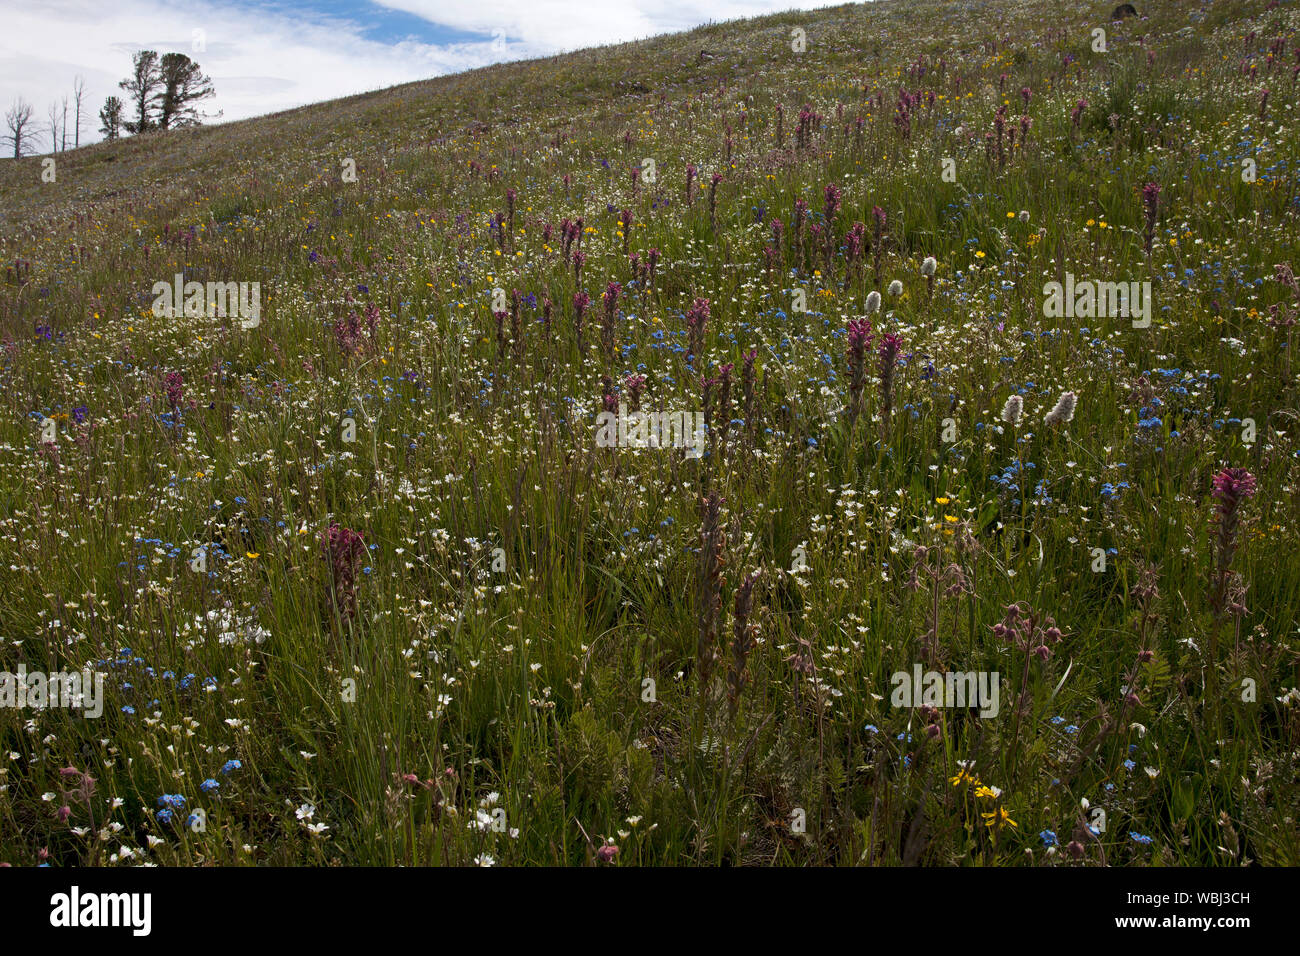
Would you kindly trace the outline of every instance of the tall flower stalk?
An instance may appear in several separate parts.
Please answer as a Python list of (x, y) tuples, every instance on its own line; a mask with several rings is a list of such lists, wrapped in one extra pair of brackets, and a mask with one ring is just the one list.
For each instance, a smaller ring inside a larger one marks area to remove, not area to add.
[(1147, 257), (1151, 256), (1158, 213), (1159, 196), (1162, 188), (1156, 183), (1146, 183), (1141, 192), (1141, 197), (1144, 219), (1144, 247)]
[(335, 616), (352, 620), (357, 612), (356, 578), (367, 550), (363, 540), (358, 533), (335, 523), (330, 525), (322, 537), (322, 548), (328, 566), (329, 578), (326, 595), (327, 612), (332, 620)]
[(850, 426), (855, 423), (861, 411), (865, 379), (866, 352), (870, 349), (872, 340), (872, 326), (870, 321), (866, 319), (850, 320), (847, 329), (847, 350), (849, 369), (849, 406), (848, 410)]
[(603, 318), (601, 331), (603, 351), (607, 365), (612, 367), (615, 359), (616, 345), (617, 312), (619, 300), (622, 290), (620, 283), (610, 282), (603, 296)]
[(882, 432), (888, 434), (893, 405), (893, 394), (896, 366), (902, 339), (895, 333), (885, 333), (878, 347), (882, 427)]
[(706, 329), (710, 314), (710, 304), (708, 299), (698, 297), (686, 314), (686, 320), (688, 335), (688, 348), (687, 359), (693, 366), (703, 353)]
[(841, 205), (841, 191), (834, 183), (826, 185), (824, 193), (825, 199), (825, 243), (823, 253), (826, 275), (833, 279), (834, 259), (836, 240), (836, 233), (835, 224), (837, 215)]
[(1227, 468), (1215, 475), (1212, 481), (1212, 496), (1216, 503), (1215, 513), (1214, 558), (1208, 598), (1213, 616), (1209, 641), (1210, 671), (1206, 691), (1213, 703), (1214, 714), (1218, 715), (1221, 704), (1221, 695), (1218, 682), (1219, 636), (1227, 613), (1244, 614), (1246, 609), (1241, 603), (1245, 589), (1235, 584), (1231, 564), (1237, 550), (1243, 504), (1255, 494), (1257, 482), (1254, 476), (1245, 468)]
[(1231, 609), (1229, 600), (1230, 590), (1231, 563), (1238, 548), (1238, 538), (1241, 522), (1241, 507), (1256, 491), (1256, 478), (1245, 468), (1227, 468), (1214, 476), (1212, 495), (1216, 502), (1215, 516), (1216, 530), (1214, 540), (1214, 567), (1209, 597), (1210, 607), (1217, 617)]

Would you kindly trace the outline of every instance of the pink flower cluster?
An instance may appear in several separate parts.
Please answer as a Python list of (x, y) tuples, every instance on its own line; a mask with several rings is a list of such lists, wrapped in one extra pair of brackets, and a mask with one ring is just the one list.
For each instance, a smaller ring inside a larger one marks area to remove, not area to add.
[(356, 587), (356, 576), (367, 550), (363, 540), (357, 532), (332, 523), (322, 537), (322, 547), (331, 574), (328, 597), (330, 611), (349, 618), (355, 617), (357, 608)]

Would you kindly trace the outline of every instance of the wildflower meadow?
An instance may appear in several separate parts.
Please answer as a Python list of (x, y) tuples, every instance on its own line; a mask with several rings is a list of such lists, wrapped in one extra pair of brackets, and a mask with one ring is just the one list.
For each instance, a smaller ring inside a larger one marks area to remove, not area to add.
[(753, 19), (442, 77), (256, 119), (168, 130), (0, 163), (0, 863), (15, 866), (253, 865), (1242, 867), (1300, 865), (1300, 400), (1293, 357), (1300, 306), (1300, 5), (1292, 0), (1145, 0), (1116, 20), (1113, 3), (885, 0)]

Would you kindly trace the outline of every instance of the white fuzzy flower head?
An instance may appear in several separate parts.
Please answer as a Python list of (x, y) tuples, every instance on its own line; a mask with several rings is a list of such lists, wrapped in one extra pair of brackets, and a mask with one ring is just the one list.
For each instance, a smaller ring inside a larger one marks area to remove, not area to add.
[(903, 290), (903, 283), (899, 280), (893, 280), (888, 287), (888, 292), (891, 297), (896, 297), (902, 294)]
[(1056, 404), (1046, 416), (1044, 420), (1047, 425), (1052, 425), (1068, 423), (1073, 419), (1076, 407), (1077, 397), (1073, 391), (1064, 391)]
[(874, 290), (868, 294), (866, 301), (866, 314), (872, 314), (880, 310), (881, 302), (881, 297), (879, 292)]
[(1001, 412), (1001, 419), (1005, 422), (1012, 425), (1016, 425), (1021, 417), (1023, 412), (1023, 400), (1021, 396), (1017, 394), (1013, 394), (1007, 400)]
[(921, 265), (921, 274), (926, 277), (930, 277), (935, 275), (937, 268), (937, 260), (932, 256), (928, 256), (923, 261)]
[(1018, 218), (1021, 223), (1028, 223), (1030, 219), (1030, 213), (1026, 210), (1020, 210)]

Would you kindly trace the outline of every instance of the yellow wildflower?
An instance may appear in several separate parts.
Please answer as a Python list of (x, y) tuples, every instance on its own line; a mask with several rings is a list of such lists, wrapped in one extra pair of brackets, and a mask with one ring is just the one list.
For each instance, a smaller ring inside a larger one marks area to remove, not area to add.
[(986, 826), (999, 829), (1005, 824), (1018, 829), (1018, 824), (1010, 818), (1009, 813), (1005, 808), (1000, 807), (991, 812), (986, 812), (982, 814), (986, 821)]

